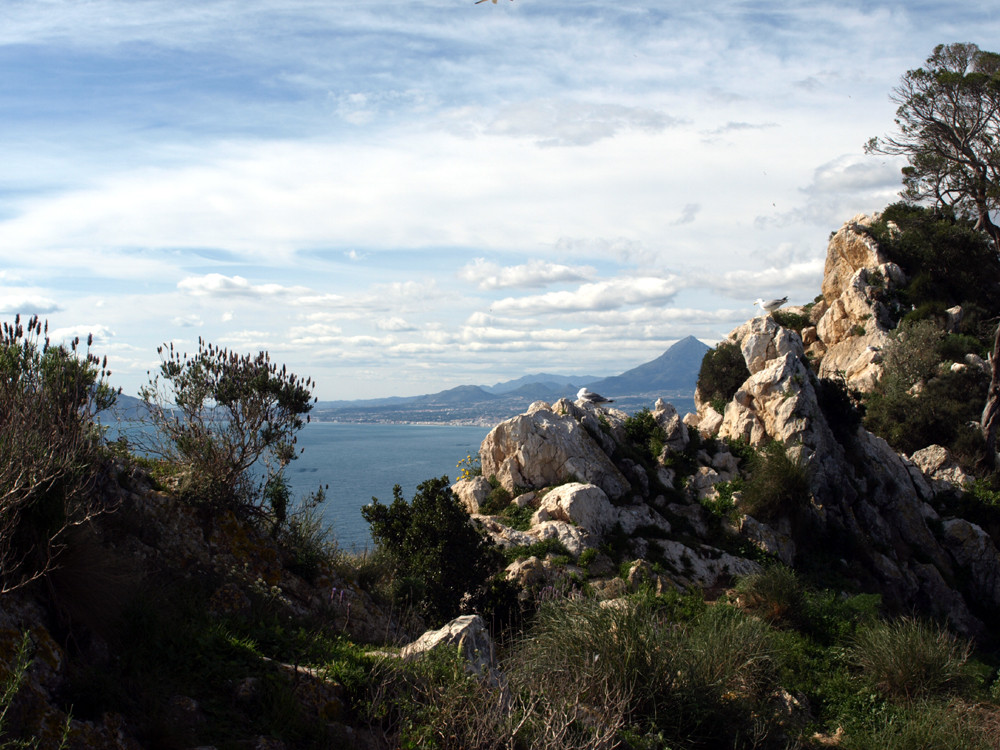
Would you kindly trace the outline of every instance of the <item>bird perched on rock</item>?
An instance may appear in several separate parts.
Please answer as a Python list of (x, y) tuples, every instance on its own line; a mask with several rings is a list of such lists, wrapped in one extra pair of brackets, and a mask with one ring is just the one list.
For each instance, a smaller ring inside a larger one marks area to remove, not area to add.
[(761, 306), (759, 307), (768, 314), (772, 313), (783, 305), (788, 302), (788, 297), (786, 296), (780, 299), (774, 299), (766, 301), (759, 297), (753, 304)]
[(603, 403), (612, 403), (613, 401), (589, 390), (588, 388), (583, 387), (578, 391), (577, 400), (583, 401), (596, 404)]

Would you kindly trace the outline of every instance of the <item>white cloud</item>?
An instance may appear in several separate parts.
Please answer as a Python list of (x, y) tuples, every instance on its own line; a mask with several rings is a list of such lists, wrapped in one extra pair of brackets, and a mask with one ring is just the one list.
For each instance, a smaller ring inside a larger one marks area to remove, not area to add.
[(525, 264), (505, 267), (478, 257), (459, 271), (459, 277), (483, 290), (497, 289), (542, 287), (554, 283), (586, 280), (594, 276), (595, 270), (591, 267), (572, 268), (568, 266), (539, 260), (532, 260)]
[(16, 290), (4, 290), (0, 296), (0, 313), (7, 314), (38, 315), (46, 315), (63, 309), (59, 303), (52, 299), (43, 295), (27, 293)]
[(525, 297), (510, 297), (499, 300), (492, 306), (494, 310), (511, 314), (545, 314), (595, 310), (608, 310), (636, 304), (646, 304), (654, 302), (668, 303), (684, 285), (676, 278), (638, 277), (634, 278), (623, 278), (585, 284), (572, 291), (560, 291)]
[(286, 287), (276, 284), (261, 284), (253, 285), (245, 278), (237, 275), (231, 277), (216, 273), (212, 273), (197, 277), (187, 277), (177, 283), (177, 288), (182, 291), (195, 296), (263, 298), (304, 294), (310, 291), (305, 287)]
[(200, 327), (204, 323), (201, 317), (195, 314), (187, 314), (173, 317), (171, 323), (180, 327)]
[(416, 328), (408, 323), (403, 318), (396, 316), (386, 318), (377, 319), (375, 323), (377, 329), (383, 331), (403, 332), (416, 330)]

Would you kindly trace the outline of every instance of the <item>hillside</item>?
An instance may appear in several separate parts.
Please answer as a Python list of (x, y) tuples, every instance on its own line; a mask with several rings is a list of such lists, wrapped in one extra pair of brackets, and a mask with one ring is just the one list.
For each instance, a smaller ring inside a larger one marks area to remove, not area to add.
[[(740, 360), (705, 357), (705, 375), (723, 391), (699, 395), (697, 412), (684, 416), (660, 398), (634, 414), (565, 397), (542, 401), (494, 426), (455, 484), (431, 478), (413, 496), (363, 507), (377, 548), (359, 555), (345, 554), (309, 507), (289, 513), (279, 482), (255, 488), (215, 453), (233, 419), (181, 437), (178, 463), (154, 463), (98, 443), (86, 408), (10, 410), (22, 429), (2, 432), (6, 446), (37, 444), (38, 434), (76, 457), (56, 464), (49, 484), (23, 484), (19, 461), (45, 461), (59, 452), (7, 452), (0, 552), (7, 561), (0, 610), (0, 746), (113, 750), (176, 748), (389, 748), (602, 750), (887, 748), (932, 747), (995, 750), (1000, 746), (1000, 480), (976, 458), (964, 405), (982, 409), (980, 349), (988, 330), (967, 298), (939, 297), (920, 311), (907, 266), (885, 257), (897, 241), (912, 249), (911, 226), (902, 220), (885, 236), (876, 217), (847, 223), (830, 241), (823, 297), (817, 304), (747, 321), (718, 346)], [(427, 411), (501, 402), (505, 395), (467, 385), (422, 398)], [(6, 403), (95, 391), (58, 387), (52, 393), (8, 390)], [(661, 359), (620, 375), (635, 388), (667, 367)], [(1000, 303), (985, 290), (979, 304), (992, 321)], [(906, 429), (877, 436), (885, 412)], [(824, 378), (831, 359), (848, 368)], [(921, 442), (952, 437), (952, 447)], [(370, 470), (390, 471), (391, 457)]]

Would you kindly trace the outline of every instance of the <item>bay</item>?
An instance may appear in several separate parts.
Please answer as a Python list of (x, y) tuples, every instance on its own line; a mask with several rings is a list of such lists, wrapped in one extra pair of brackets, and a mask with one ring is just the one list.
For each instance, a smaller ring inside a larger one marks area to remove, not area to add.
[(426, 480), (447, 475), (452, 482), (459, 478), (457, 464), (468, 455), (475, 455), (490, 428), (483, 426), (314, 422), (306, 425), (298, 434), (298, 447), (303, 449), (298, 458), (286, 468), (286, 478), (295, 498), (302, 498), (327, 485), (326, 500), (320, 508), (324, 521), (329, 525), (338, 544), (344, 549), (359, 550), (372, 546), (369, 529), (360, 512), (373, 496), (385, 503), (391, 503), (393, 486), (399, 484), (406, 499), (410, 500), (418, 484)]

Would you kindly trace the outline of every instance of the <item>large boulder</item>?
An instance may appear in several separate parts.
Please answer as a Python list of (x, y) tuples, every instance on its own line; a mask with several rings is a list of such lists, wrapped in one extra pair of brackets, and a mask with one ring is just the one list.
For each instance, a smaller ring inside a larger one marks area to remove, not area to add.
[[(556, 404), (566, 413), (559, 413), (546, 403), (538, 402), (532, 404), (527, 413), (502, 422), (487, 435), (480, 447), (480, 456), (483, 476), (494, 476), (508, 491), (517, 492), (519, 488), (535, 489), (577, 481), (597, 485), (612, 500), (623, 498), (632, 487), (598, 442), (603, 434), (599, 420), (589, 409), (574, 406), (569, 402), (560, 401)], [(584, 427), (583, 420), (590, 415), (596, 427)]]
[(534, 524), (550, 521), (563, 521), (582, 528), (592, 535), (600, 537), (613, 527), (618, 517), (617, 509), (610, 503), (605, 492), (593, 484), (570, 483), (555, 488), (545, 494), (539, 502), (539, 507), (533, 517)]
[(403, 647), (399, 655), (405, 660), (417, 659), (439, 647), (448, 647), (455, 648), (465, 661), (469, 672), (488, 679), (492, 682), (496, 680), (496, 667), (494, 645), (484, 621), (479, 615), (467, 615), (456, 618), (439, 629), (427, 631), (415, 641)]

